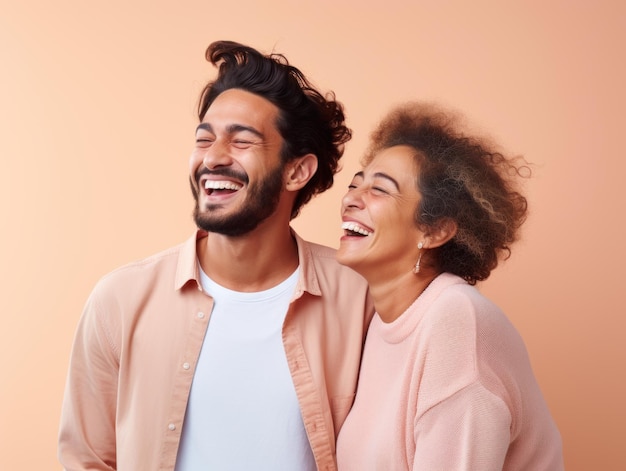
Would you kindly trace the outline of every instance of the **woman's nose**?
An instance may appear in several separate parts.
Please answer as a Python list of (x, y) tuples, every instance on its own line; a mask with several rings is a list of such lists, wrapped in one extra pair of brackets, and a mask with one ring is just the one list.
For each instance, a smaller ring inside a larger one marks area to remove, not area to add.
[(344, 196), (342, 200), (342, 205), (344, 209), (349, 208), (362, 208), (363, 206), (362, 192), (357, 188), (350, 188)]

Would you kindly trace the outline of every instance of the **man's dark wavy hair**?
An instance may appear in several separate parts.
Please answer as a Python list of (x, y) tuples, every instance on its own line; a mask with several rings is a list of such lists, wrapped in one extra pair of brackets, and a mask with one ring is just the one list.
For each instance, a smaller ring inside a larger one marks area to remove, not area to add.
[(328, 92), (325, 96), (315, 89), (301, 71), (290, 65), (284, 55), (275, 53), (265, 55), (250, 47), (231, 41), (219, 41), (211, 43), (206, 51), (206, 59), (219, 68), (217, 78), (205, 86), (201, 94), (198, 109), (198, 116), (201, 121), (214, 100), (223, 92), (230, 89), (240, 89), (260, 96), (270, 101), (279, 109), (277, 128), (284, 141), (281, 156), (283, 163), (309, 153), (316, 155), (318, 162), (317, 171), (305, 187), (300, 190), (292, 208), (291, 218), (296, 217), (301, 209), (313, 196), (326, 190), (332, 186), (335, 175), (339, 169), (339, 161), (344, 151), (344, 145), (351, 137), (351, 131), (345, 124), (345, 118), (342, 104), (336, 101), (334, 92)]

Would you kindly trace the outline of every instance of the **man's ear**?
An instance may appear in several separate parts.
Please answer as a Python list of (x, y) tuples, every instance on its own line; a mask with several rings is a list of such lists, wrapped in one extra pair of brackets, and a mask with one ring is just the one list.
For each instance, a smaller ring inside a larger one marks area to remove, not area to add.
[(429, 228), (427, 235), (426, 233), (427, 248), (435, 248), (443, 245), (450, 240), (456, 235), (458, 228), (456, 221), (449, 218), (444, 218), (437, 222), (434, 227)]
[(288, 191), (297, 191), (304, 187), (317, 171), (318, 163), (317, 157), (313, 154), (307, 154), (290, 161), (287, 165), (285, 180), (285, 186)]

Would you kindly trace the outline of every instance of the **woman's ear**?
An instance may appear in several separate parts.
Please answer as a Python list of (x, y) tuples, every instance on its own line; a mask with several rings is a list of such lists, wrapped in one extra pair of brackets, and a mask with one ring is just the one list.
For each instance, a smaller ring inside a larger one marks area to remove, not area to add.
[(444, 218), (437, 222), (435, 226), (431, 227), (425, 236), (427, 248), (434, 248), (442, 246), (456, 235), (458, 228), (456, 221), (450, 218)]
[(286, 177), (286, 189), (289, 191), (297, 191), (304, 187), (313, 176), (317, 170), (318, 163), (317, 158), (314, 154), (307, 154), (291, 161), (287, 164)]

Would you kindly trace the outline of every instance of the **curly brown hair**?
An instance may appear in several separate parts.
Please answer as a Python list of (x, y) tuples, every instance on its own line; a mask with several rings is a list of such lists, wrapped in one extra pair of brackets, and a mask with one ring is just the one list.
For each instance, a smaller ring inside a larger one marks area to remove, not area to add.
[(201, 122), (206, 112), (218, 95), (229, 89), (239, 89), (253, 93), (267, 99), (279, 109), (277, 127), (284, 141), (281, 155), (283, 162), (311, 153), (319, 159), (317, 171), (304, 188), (298, 192), (290, 218), (296, 217), (301, 209), (313, 196), (326, 190), (332, 186), (346, 142), (351, 139), (351, 130), (346, 126), (343, 105), (337, 101), (332, 90), (324, 95), (315, 88), (300, 70), (290, 64), (284, 55), (275, 53), (265, 55), (250, 47), (231, 41), (215, 41), (206, 49), (206, 59), (219, 69), (217, 78), (205, 86), (201, 94), (198, 106), (198, 117)]
[(431, 103), (411, 102), (395, 108), (385, 116), (371, 135), (369, 148), (362, 162), (367, 165), (379, 151), (399, 144), (415, 148), (419, 172), (416, 176), (416, 186), (421, 195), (421, 200), (416, 211), (415, 222), (420, 229), (436, 228), (445, 221), (454, 221), (457, 226), (456, 235), (442, 246), (429, 251), (429, 261), (438, 271), (456, 274), (472, 285), (487, 278), (498, 263), (500, 257), (505, 259), (510, 256), (512, 243), (519, 238), (519, 230), (526, 218), (528, 209), (527, 200), (518, 190), (519, 178), (530, 177), (530, 165), (521, 157), (506, 157), (487, 138), (475, 136), (465, 132), (458, 114)]

